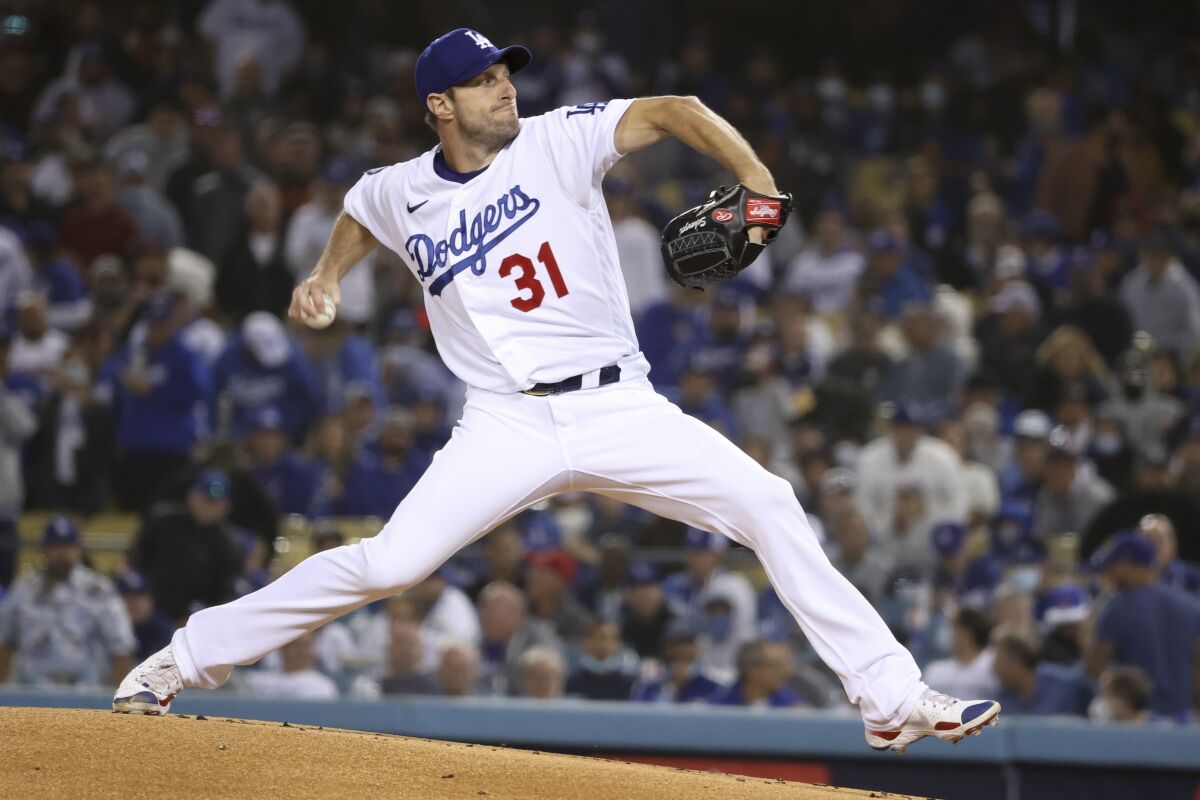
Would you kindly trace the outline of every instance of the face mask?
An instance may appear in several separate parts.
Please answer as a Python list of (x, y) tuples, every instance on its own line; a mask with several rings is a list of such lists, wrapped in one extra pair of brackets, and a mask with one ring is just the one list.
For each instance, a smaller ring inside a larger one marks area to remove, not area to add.
[(1098, 434), (1093, 441), (1093, 449), (1097, 455), (1105, 457), (1112, 456), (1118, 453), (1122, 448), (1122, 441), (1120, 436), (1114, 433)]
[(1015, 569), (1011, 572), (1009, 578), (1013, 585), (1023, 592), (1030, 593), (1036, 590), (1040, 582), (1040, 570), (1035, 566), (1023, 566)]
[(732, 616), (725, 614), (711, 615), (706, 618), (706, 631), (711, 639), (715, 642), (722, 643), (729, 639), (732, 631)]

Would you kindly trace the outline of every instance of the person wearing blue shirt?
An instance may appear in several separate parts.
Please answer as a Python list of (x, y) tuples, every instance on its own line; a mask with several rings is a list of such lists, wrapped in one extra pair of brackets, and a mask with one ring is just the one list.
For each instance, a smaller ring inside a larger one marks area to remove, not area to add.
[(1134, 666), (1143, 670), (1155, 686), (1148, 705), (1152, 713), (1184, 722), (1194, 704), (1194, 678), (1200, 671), (1200, 603), (1182, 591), (1162, 583), (1154, 564), (1156, 553), (1153, 543), (1133, 529), (1116, 533), (1091, 559), (1090, 565), (1113, 590), (1097, 613), (1092, 644), (1086, 658), (1087, 670), (1097, 677), (1111, 664)]
[(667, 299), (650, 305), (635, 322), (636, 335), (646, 359), (650, 363), (656, 386), (660, 390), (678, 385), (682, 373), (690, 358), (705, 337), (701, 305), (703, 301), (703, 294), (680, 287), (672, 287)]
[(707, 698), (712, 705), (722, 705), (763, 708), (788, 708), (807, 705), (805, 697), (786, 684), (793, 670), (791, 656), (784, 644), (762, 640), (748, 642), (738, 653), (738, 679), (731, 686), (720, 688)]
[(343, 494), (340, 501), (340, 514), (352, 516), (376, 516), (386, 519), (417, 482), (429, 464), (429, 458), (413, 448), (411, 438), (411, 415), (401, 407), (389, 412), (384, 418), (374, 450), (364, 448), (349, 469)]
[(674, 401), (684, 413), (696, 417), (717, 430), (733, 441), (738, 441), (738, 431), (733, 413), (718, 390), (718, 382), (714, 372), (698, 361), (692, 361), (680, 376), (678, 393), (664, 392), (665, 396)]
[(1000, 484), (1001, 497), (1003, 501), (1020, 501), (1031, 507), (1041, 486), (1052, 427), (1051, 419), (1041, 410), (1031, 409), (1019, 413), (1014, 423), (1013, 432), (1015, 446), (1013, 459), (1000, 470), (997, 476)]
[(698, 662), (697, 628), (683, 620), (676, 620), (667, 630), (664, 638), (663, 657), (664, 673), (656, 678), (641, 681), (632, 688), (631, 699), (636, 702), (661, 703), (681, 703), (702, 702), (722, 688), (721, 684), (704, 673)]
[(99, 398), (111, 400), (116, 426), (116, 444), (119, 455), (114, 468), (114, 489), (119, 505), (126, 510), (137, 509), (173, 471), (187, 464), (201, 431), (201, 415), (210, 392), (209, 380), (202, 358), (186, 346), (178, 334), (175, 321), (176, 304), (171, 296), (159, 293), (146, 302), (142, 318), (147, 322), (143, 341), (132, 341), (108, 361), (100, 372)]
[(113, 584), (124, 603), (133, 627), (133, 632), (137, 642), (135, 657), (144, 659), (168, 644), (176, 628), (175, 622), (156, 607), (146, 578), (136, 571), (129, 570), (119, 574), (113, 578)]
[(717, 290), (710, 307), (708, 323), (702, 337), (690, 355), (689, 363), (711, 373), (723, 395), (728, 396), (736, 388), (740, 378), (743, 356), (749, 345), (749, 337), (742, 331), (742, 298), (736, 290), (727, 286)]
[[(299, 444), (322, 410), (323, 399), (317, 379), (310, 363), (288, 334), (279, 318), (267, 312), (258, 311), (248, 314), (238, 333), (232, 335), (213, 366), (213, 401), (212, 420), (219, 431), (227, 424), (232, 438), (242, 438), (251, 431), (256, 411), (267, 406), (281, 409), (284, 427), (291, 441)], [(223, 396), (228, 396), (229, 420), (225, 419)]]
[(33, 222), (28, 229), (26, 239), (33, 274), (32, 278), (33, 288), (47, 298), (47, 316), (51, 326), (66, 331), (75, 331), (87, 322), (92, 313), (92, 303), (83, 280), (75, 266), (69, 262), (56, 256), (57, 232), (49, 222), (39, 220)]
[(1002, 687), (997, 697), (1006, 713), (1021, 715), (1068, 715), (1085, 717), (1095, 692), (1093, 685), (1080, 670), (1053, 663), (1038, 663), (1036, 649), (1033, 643), (1016, 631), (1000, 629), (994, 634), (993, 643), (995, 654), (993, 669)]
[(247, 441), (248, 471), (274, 501), (278, 512), (285, 514), (312, 515), (321, 510), (315, 508), (322, 479), (321, 468), (291, 451), (283, 425), (283, 417), (278, 409), (268, 407), (259, 410), (255, 419), (255, 427)]
[(342, 409), (346, 387), (351, 385), (368, 388), (372, 400), (377, 407), (383, 404), (384, 396), (374, 349), (368, 340), (354, 332), (349, 323), (336, 317), (334, 322), (326, 329), (306, 331), (307, 342), (306, 349), (323, 392), (328, 413), (336, 413)]
[(874, 231), (867, 237), (868, 253), (868, 268), (862, 279), (861, 289), (867, 297), (877, 297), (882, 316), (894, 320), (899, 318), (907, 306), (914, 303), (925, 304), (932, 300), (932, 288), (927, 278), (919, 273), (905, 258), (907, 249), (904, 243), (890, 231), (881, 228)]

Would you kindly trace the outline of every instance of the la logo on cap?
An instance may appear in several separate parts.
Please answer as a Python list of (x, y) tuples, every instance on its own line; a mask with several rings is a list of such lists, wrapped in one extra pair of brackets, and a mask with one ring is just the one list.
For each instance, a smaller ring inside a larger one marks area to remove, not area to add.
[(486, 50), (494, 48), (494, 45), (483, 35), (475, 31), (468, 30), (464, 33), (469, 37), (482, 49)]

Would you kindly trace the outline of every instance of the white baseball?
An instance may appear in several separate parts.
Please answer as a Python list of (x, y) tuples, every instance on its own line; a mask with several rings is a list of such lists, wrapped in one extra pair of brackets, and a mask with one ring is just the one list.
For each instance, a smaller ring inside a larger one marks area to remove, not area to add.
[(325, 296), (323, 310), (317, 314), (310, 314), (302, 310), (301, 316), (306, 325), (314, 329), (322, 329), (328, 327), (332, 322), (336, 315), (336, 307), (330, 298)]

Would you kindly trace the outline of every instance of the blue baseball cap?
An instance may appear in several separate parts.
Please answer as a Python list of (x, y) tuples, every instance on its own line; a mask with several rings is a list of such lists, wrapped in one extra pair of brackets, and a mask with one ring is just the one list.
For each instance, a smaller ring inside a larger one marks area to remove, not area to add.
[(990, 524), (991, 554), (1010, 559), (1015, 556), (1017, 548), (1030, 537), (1032, 526), (1032, 514), (1027, 505), (1019, 501), (1008, 500), (1003, 502), (993, 517)]
[(149, 593), (150, 589), (147, 579), (139, 573), (133, 570), (129, 570), (121, 573), (113, 579), (114, 586), (120, 595), (143, 594)]
[(1087, 593), (1082, 587), (1074, 584), (1063, 584), (1050, 590), (1037, 600), (1034, 611), (1036, 620), (1043, 631), (1047, 631), (1059, 625), (1083, 621), (1088, 616), (1090, 603)]
[(873, 231), (867, 236), (867, 243), (870, 250), (881, 253), (891, 253), (900, 250), (900, 242), (898, 238), (888, 230), (880, 228)]
[(74, 521), (66, 516), (58, 515), (48, 521), (43, 531), (42, 546), (50, 546), (64, 544), (80, 545), (80, 532)]
[(936, 525), (931, 532), (931, 537), (934, 550), (940, 556), (946, 557), (952, 556), (960, 552), (967, 536), (967, 529), (963, 524), (947, 522)]
[(1003, 580), (1003, 567), (996, 559), (985, 556), (976, 559), (969, 563), (959, 581), (958, 594), (961, 604), (974, 609), (983, 609), (989, 607), (992, 594)]
[(215, 500), (228, 500), (230, 496), (231, 485), (228, 476), (221, 470), (210, 468), (201, 471), (191, 490)]
[(728, 549), (729, 541), (726, 537), (688, 526), (684, 539), (684, 546), (691, 550), (704, 550), (718, 552), (722, 552)]
[(429, 94), (444, 92), (450, 87), (468, 80), (481, 73), (492, 65), (502, 60), (508, 65), (510, 72), (515, 73), (529, 64), (532, 59), (531, 53), (527, 48), (517, 45), (498, 49), (485, 36), (469, 28), (457, 28), (432, 41), (417, 59), (415, 70), (415, 85), (421, 107), (425, 108)]
[(1128, 562), (1143, 566), (1153, 565), (1156, 555), (1156, 548), (1151, 541), (1133, 529), (1127, 529), (1114, 534), (1103, 547), (1096, 551), (1089, 560), (1089, 565), (1093, 571), (1101, 571), (1117, 563)]

